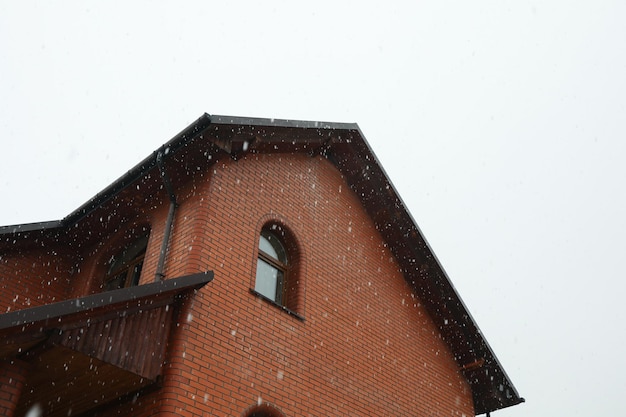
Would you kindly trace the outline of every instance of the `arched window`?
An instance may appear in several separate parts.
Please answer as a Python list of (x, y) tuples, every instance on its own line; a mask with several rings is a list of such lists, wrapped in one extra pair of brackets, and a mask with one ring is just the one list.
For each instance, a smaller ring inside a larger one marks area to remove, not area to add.
[(295, 234), (285, 224), (282, 219), (277, 221), (270, 217), (261, 229), (258, 239), (258, 255), (256, 261), (256, 273), (254, 283), (251, 282), (250, 291), (257, 296), (269, 301), (289, 314), (299, 319), (304, 320), (303, 314), (304, 310), (304, 291), (303, 278), (306, 267), (302, 249)]
[(105, 291), (134, 286), (138, 285), (148, 241), (148, 235), (145, 235), (134, 242), (109, 260), (104, 282), (104, 287)]
[(255, 287), (255, 291), (269, 299), (280, 305), (285, 305), (285, 294), (289, 271), (289, 261), (285, 247), (279, 236), (270, 229), (263, 229), (260, 234)]

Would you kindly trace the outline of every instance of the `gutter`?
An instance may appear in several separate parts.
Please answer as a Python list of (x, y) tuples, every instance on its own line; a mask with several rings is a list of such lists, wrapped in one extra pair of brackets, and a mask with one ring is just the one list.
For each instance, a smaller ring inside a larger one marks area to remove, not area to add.
[(82, 206), (66, 217), (62, 220), (63, 226), (69, 226), (78, 222), (93, 210), (107, 201), (145, 175), (151, 169), (158, 165), (157, 161), (159, 154), (166, 155), (173, 154), (187, 142), (189, 138), (195, 136), (211, 124), (211, 117), (205, 112), (201, 117), (169, 141), (163, 145), (117, 180)]

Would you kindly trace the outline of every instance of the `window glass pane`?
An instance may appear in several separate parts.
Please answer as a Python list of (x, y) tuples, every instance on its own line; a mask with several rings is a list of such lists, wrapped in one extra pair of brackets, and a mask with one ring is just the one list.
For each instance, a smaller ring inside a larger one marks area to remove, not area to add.
[(108, 290), (112, 290), (122, 288), (125, 286), (126, 278), (126, 271), (120, 273), (113, 278), (107, 281), (105, 285), (105, 288), (108, 292)]
[(139, 282), (141, 271), (143, 265), (143, 261), (141, 261), (135, 265), (134, 266), (131, 273), (129, 286), (136, 286), (140, 283)]
[(257, 270), (255, 287), (255, 291), (276, 302), (276, 293), (279, 276), (279, 270), (267, 263), (261, 259), (258, 259), (257, 264)]
[(108, 272), (108, 275), (112, 275), (121, 269), (126, 267), (130, 262), (146, 251), (147, 244), (148, 240), (148, 235), (147, 235), (140, 238), (122, 252), (116, 255), (111, 261)]
[(271, 256), (276, 259), (278, 259), (278, 255), (275, 249), (270, 242), (268, 238), (262, 234), (260, 237), (259, 245), (259, 249), (266, 253), (267, 255)]

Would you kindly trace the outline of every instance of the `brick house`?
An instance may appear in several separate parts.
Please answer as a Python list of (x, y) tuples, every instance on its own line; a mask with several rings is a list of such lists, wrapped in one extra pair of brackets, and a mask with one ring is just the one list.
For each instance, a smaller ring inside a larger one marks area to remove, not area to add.
[(357, 125), (214, 116), (204, 115), (81, 207), (60, 221), (0, 227), (0, 415), (20, 416), (35, 408), (47, 416), (165, 416), (468, 416), (487, 413), (523, 402), (366, 142)]

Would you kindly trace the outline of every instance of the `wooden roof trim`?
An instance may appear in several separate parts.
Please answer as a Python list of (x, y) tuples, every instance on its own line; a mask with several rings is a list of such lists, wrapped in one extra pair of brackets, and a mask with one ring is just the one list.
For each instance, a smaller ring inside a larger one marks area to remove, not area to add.
[(91, 315), (96, 314), (102, 310), (115, 310), (115, 315), (119, 316), (127, 314), (128, 310), (140, 307), (150, 306), (150, 300), (166, 298), (171, 299), (187, 291), (200, 288), (213, 280), (213, 271), (204, 272), (133, 287), (123, 288), (63, 301), (11, 312), (0, 315), (0, 334), (9, 332), (13, 329), (20, 327), (36, 325), (42, 323), (49, 323), (51, 327), (55, 327), (66, 318), (84, 314)]

